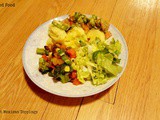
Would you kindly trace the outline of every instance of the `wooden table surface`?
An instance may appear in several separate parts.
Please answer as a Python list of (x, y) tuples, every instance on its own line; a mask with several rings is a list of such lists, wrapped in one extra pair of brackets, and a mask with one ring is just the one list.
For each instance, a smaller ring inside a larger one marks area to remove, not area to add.
[[(15, 7), (4, 7), (0, 5), (0, 120), (160, 120), (160, 0), (34, 0), (0, 0), (0, 4), (5, 3), (15, 3)], [(41, 24), (57, 16), (73, 13), (73, 12), (77, 11), (88, 14), (95, 14), (106, 19), (117, 27), (123, 34), (128, 46), (129, 52), (129, 57), (127, 67), (124, 73), (118, 82), (108, 90), (100, 94), (94, 96), (83, 98), (66, 98), (53, 95), (46, 92), (37, 87), (28, 77), (23, 69), (22, 60), (22, 51), (25, 43), (30, 34)], [(22, 111), (17, 114), (16, 111)]]

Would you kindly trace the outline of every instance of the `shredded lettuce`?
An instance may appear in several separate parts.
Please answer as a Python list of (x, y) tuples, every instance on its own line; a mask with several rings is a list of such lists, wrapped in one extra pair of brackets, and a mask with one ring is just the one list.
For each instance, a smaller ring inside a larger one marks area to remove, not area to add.
[(73, 64), (72, 65), (73, 69), (77, 70), (77, 74), (79, 81), (83, 83), (87, 80), (91, 80), (92, 84), (94, 85), (98, 85), (106, 83), (107, 81), (113, 77), (117, 76), (122, 70), (122, 67), (117, 64), (118, 63), (120, 62), (120, 59), (118, 59), (118, 55), (120, 54), (121, 50), (121, 45), (119, 41), (115, 41), (114, 38), (108, 45), (106, 44), (98, 38), (96, 38), (96, 39), (88, 44), (87, 44), (82, 47), (81, 46), (77, 52), (77, 56)]
[(120, 73), (122, 69), (123, 68), (115, 64), (112, 64), (113, 59), (113, 55), (109, 53), (107, 54), (99, 53), (97, 57), (97, 64), (104, 68), (106, 71), (107, 72), (108, 72), (116, 76), (116, 74), (117, 76), (119, 72)]
[(121, 53), (121, 43), (119, 41), (115, 41), (115, 39), (113, 38), (109, 45), (106, 47), (108, 48), (110, 53), (112, 53), (117, 56)]
[(93, 86), (94, 85), (98, 85), (106, 83), (109, 79), (110, 78), (108, 78), (106, 73), (101, 66), (97, 65), (96, 67), (92, 67), (91, 71), (92, 81)]

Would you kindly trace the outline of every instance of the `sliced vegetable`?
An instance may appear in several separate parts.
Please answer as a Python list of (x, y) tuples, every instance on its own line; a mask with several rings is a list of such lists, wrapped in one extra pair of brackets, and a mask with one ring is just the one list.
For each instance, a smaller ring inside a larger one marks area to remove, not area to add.
[(70, 26), (67, 24), (63, 23), (60, 21), (55, 21), (55, 19), (52, 23), (53, 25), (63, 30), (67, 31), (68, 30)]
[(77, 21), (81, 14), (79, 12), (75, 12), (74, 16), (74, 20)]
[(46, 62), (48, 59), (49, 58), (45, 55), (42, 55), (42, 57)]
[(62, 59), (66, 64), (71, 64), (71, 60), (65, 55), (64, 56), (63, 54)]
[(71, 57), (69, 58), (76, 58), (76, 51), (73, 49), (69, 49), (65, 52)]
[(66, 48), (66, 46), (62, 44), (60, 47), (60, 49), (65, 50)]
[(105, 38), (107, 39), (111, 37), (112, 36), (111, 32), (107, 31), (105, 34)]
[(48, 71), (48, 75), (51, 77), (54, 77), (54, 70), (53, 70), (49, 72)]
[(45, 49), (41, 48), (37, 48), (36, 53), (41, 55), (45, 54)]
[(75, 85), (80, 85), (82, 83), (76, 78), (72, 80), (72, 83)]
[(57, 51), (60, 56), (61, 56), (65, 55), (65, 51), (61, 49), (60, 49)]
[(103, 32), (106, 32), (107, 31), (109, 27), (109, 23), (107, 21), (103, 20), (101, 20), (101, 28)]
[(89, 26), (86, 24), (82, 23), (81, 25), (85, 32), (88, 32), (89, 30)]
[(49, 63), (48, 63), (42, 58), (40, 58), (39, 61), (39, 71), (43, 74), (47, 73), (49, 69), (48, 67)]
[(51, 60), (54, 66), (55, 65), (60, 65), (64, 63), (65, 62), (61, 59), (59, 59), (55, 57), (54, 56)]
[(70, 80), (68, 74), (64, 74), (66, 75), (59, 75), (59, 77), (62, 83), (66, 83)]
[(92, 16), (90, 19), (89, 23), (90, 23), (92, 27), (96, 27), (96, 24), (97, 16), (93, 15)]
[(71, 79), (73, 79), (77, 78), (77, 73), (74, 69), (74, 71), (69, 74), (71, 75), (69, 75)]

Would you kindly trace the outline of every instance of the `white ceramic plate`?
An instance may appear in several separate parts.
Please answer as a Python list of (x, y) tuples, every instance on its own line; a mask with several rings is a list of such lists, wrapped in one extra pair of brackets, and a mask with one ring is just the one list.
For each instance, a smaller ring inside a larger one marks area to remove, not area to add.
[[(51, 77), (50, 77), (46, 74), (47, 75), (42, 75), (38, 70), (38, 65), (39, 59), (41, 56), (36, 54), (36, 51), (37, 47), (42, 48), (44, 47), (48, 38), (48, 28), (52, 21), (53, 20), (50, 20), (46, 22), (38, 27), (29, 37), (25, 44), (23, 51), (23, 56), (22, 61), (23, 59), (23, 65), (26, 72), (30, 79), (38, 86), (48, 92), (54, 94), (61, 96), (70, 97), (83, 97), (93, 95), (101, 92), (107, 89), (113, 85), (120, 77), (123, 73), (125, 69), (127, 63), (128, 55), (128, 51), (126, 43), (124, 38), (120, 32), (112, 25), (110, 25), (109, 30), (112, 34), (115, 39), (120, 41), (122, 45), (122, 51), (120, 55), (121, 61), (120, 65), (124, 68), (123, 69), (121, 73), (116, 77), (115, 78), (110, 80), (105, 84), (98, 86), (94, 86), (88, 81), (84, 84), (77, 86), (76, 86), (71, 83), (62, 84), (61, 82), (54, 82)], [(55, 20), (62, 20), (69, 16), (66, 15), (64, 16), (63, 16), (55, 18)]]

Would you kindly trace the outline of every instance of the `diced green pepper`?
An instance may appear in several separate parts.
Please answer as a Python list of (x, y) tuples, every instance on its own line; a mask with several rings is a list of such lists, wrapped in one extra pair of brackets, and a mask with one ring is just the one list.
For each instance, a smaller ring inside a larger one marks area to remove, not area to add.
[(86, 23), (89, 21), (87, 17), (84, 15), (82, 15), (83, 19), (83, 22)]
[(91, 27), (95, 27), (97, 18), (97, 16), (93, 15), (92, 16), (90, 19), (90, 22), (89, 23), (93, 26)]
[(107, 21), (103, 20), (101, 20), (101, 29), (103, 32), (107, 32), (109, 27), (109, 23)]
[(95, 26), (95, 22), (94, 19), (90, 19), (90, 24), (94, 27)]
[(97, 19), (95, 25), (96, 23), (96, 25), (100, 30), (101, 28), (100, 29), (101, 25), (101, 19)]
[(71, 62), (68, 58), (67, 60), (65, 60), (66, 65), (67, 64), (71, 64)]
[(83, 23), (83, 18), (81, 17), (79, 17), (77, 21), (79, 23)]
[(64, 56), (63, 54), (62, 59), (66, 64), (71, 64), (71, 62), (69, 58), (65, 55)]
[(70, 27), (68, 24), (63, 23), (60, 21), (53, 21), (52, 24), (57, 27), (63, 30), (67, 31)]
[(62, 58), (63, 61), (66, 61), (68, 59), (66, 55), (63, 55)]
[(81, 14), (79, 12), (75, 12), (74, 17), (74, 18), (77, 22), (78, 17), (79, 18)]
[(65, 24), (63, 24), (61, 28), (61, 29), (66, 31), (71, 27), (69, 25)]
[(46, 61), (42, 58), (39, 58), (39, 64), (44, 64), (45, 62)]
[(92, 18), (95, 20), (97, 20), (97, 16), (96, 15), (92, 15)]
[(49, 55), (49, 51), (47, 50), (45, 50), (45, 55)]
[(68, 74), (64, 74), (66, 75), (59, 75), (60, 78), (62, 83), (66, 83), (70, 80)]
[(51, 77), (54, 77), (54, 70), (53, 70), (49, 72), (48, 71), (48, 75)]
[(78, 12), (77, 11), (74, 15), (74, 18), (75, 22), (82, 23), (87, 23), (88, 22), (88, 18), (84, 15)]
[(49, 51), (44, 49), (45, 48), (37, 48), (36, 51), (37, 54), (44, 55), (44, 54), (47, 55), (49, 54)]
[(45, 54), (45, 49), (41, 48), (37, 48), (36, 51), (36, 53), (41, 55)]
[(65, 55), (65, 51), (61, 49), (60, 49), (57, 51), (60, 56), (61, 56)]
[(39, 61), (39, 71), (43, 74), (47, 73), (49, 70), (48, 65), (50, 64), (48, 63), (42, 58), (40, 58)]

